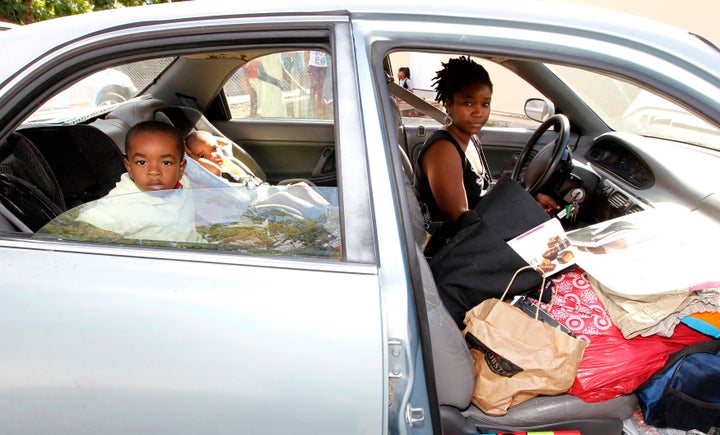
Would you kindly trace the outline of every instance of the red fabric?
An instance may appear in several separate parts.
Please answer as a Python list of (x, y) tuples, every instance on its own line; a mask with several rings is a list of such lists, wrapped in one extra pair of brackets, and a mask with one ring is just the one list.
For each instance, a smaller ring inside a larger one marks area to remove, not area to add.
[(604, 306), (595, 293), (582, 269), (578, 268), (553, 278), (553, 305), (541, 304), (542, 308), (550, 313), (552, 317), (576, 334), (578, 338), (588, 342), (576, 376), (576, 380), (568, 392), (575, 395), (588, 402), (598, 402), (608, 400), (621, 395), (630, 393), (662, 367), (670, 354), (689, 345), (709, 340), (709, 337), (690, 328), (683, 324), (676, 326), (674, 333), (671, 337), (650, 336), (625, 339), (619, 329), (614, 326)]

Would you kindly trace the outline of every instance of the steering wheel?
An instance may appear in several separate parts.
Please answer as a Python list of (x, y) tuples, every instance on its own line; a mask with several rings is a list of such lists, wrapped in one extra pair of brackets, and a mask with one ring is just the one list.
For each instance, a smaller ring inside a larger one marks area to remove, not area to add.
[(568, 148), (570, 128), (569, 120), (565, 115), (557, 114), (550, 117), (537, 128), (523, 149), (515, 165), (511, 175), (512, 180), (519, 183), (521, 171), (530, 157), (530, 152), (544, 133), (552, 127), (557, 127), (558, 137), (554, 142), (543, 147), (528, 164), (523, 181), (526, 190), (533, 196), (540, 192), (547, 184), (558, 167), (564, 152)]

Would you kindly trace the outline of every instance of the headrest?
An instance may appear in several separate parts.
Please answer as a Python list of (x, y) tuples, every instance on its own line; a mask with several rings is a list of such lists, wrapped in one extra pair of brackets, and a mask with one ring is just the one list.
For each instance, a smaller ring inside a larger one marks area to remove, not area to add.
[(121, 105), (110, 112), (106, 118), (116, 118), (121, 120), (132, 126), (140, 122), (155, 119), (155, 110), (168, 105), (163, 101), (158, 99), (150, 98), (148, 99), (134, 100)]
[(131, 126), (120, 118), (112, 117), (109, 115), (104, 119), (100, 118), (87, 125), (93, 126), (100, 130), (112, 139), (115, 143), (120, 151), (123, 153), (125, 152), (125, 137)]

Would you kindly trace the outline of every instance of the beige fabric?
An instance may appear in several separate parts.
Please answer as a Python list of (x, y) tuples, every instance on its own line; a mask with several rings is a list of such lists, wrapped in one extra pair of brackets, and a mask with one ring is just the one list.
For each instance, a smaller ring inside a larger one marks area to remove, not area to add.
[(588, 279), (611, 317), (613, 322), (622, 332), (624, 337), (629, 339), (639, 335), (646, 336), (656, 334), (667, 337), (672, 335), (674, 328), (683, 316), (696, 312), (720, 310), (720, 288), (710, 288), (692, 292), (690, 288), (680, 288), (672, 292), (657, 294), (637, 294), (631, 295), (615, 292), (588, 273)]

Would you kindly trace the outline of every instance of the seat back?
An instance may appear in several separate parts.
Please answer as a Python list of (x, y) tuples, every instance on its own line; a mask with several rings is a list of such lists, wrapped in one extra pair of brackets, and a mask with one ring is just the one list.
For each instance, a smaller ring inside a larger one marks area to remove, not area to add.
[(414, 177), (414, 173), (413, 165), (402, 143), (404, 140), (404, 129), (400, 109), (396, 99), (391, 97), (390, 97), (392, 116), (394, 123), (394, 127), (398, 130), (397, 132), (399, 140), (398, 147), (400, 151), (402, 168), (407, 179), (412, 183)]
[(34, 232), (64, 211), (66, 207), (61, 189), (52, 170), (43, 156), (28, 138), (15, 132), (5, 141), (0, 144), (0, 214), (15, 227), (19, 230), (25, 232)]
[(125, 138), (130, 128), (139, 122), (153, 120), (155, 112), (158, 108), (168, 105), (164, 101), (154, 98), (143, 98), (126, 102), (120, 105), (107, 114), (104, 119), (98, 119), (88, 124), (95, 127), (104, 133), (114, 141), (121, 153), (125, 154)]
[(113, 140), (115, 144), (122, 153), (125, 153), (125, 140), (127, 133), (132, 126), (120, 118), (115, 118), (109, 115), (104, 118), (100, 118), (88, 124), (98, 129)]
[(167, 106), (167, 103), (159, 99), (153, 98), (142, 99), (129, 101), (120, 105), (111, 111), (106, 117), (110, 119), (119, 119), (131, 126), (143, 121), (153, 120), (154, 118), (155, 111), (161, 107)]
[(125, 169), (122, 154), (112, 139), (93, 126), (80, 124), (71, 126), (47, 126), (24, 129), (23, 134), (30, 138), (45, 158), (56, 177), (62, 191), (67, 207), (71, 208), (104, 196), (116, 185)]
[(164, 107), (156, 109), (155, 119), (169, 123), (180, 130), (183, 138), (187, 137), (192, 131), (199, 130), (207, 131), (216, 136), (226, 138), (232, 145), (232, 155), (236, 158), (252, 171), (253, 175), (263, 181), (267, 181), (267, 176), (258, 163), (241, 147), (228, 138), (218, 129), (198, 110), (193, 108), (182, 106), (174, 106), (170, 107)]
[(417, 252), (420, 263), (432, 348), (434, 370), (439, 406), (448, 405), (463, 411), (470, 406), (475, 380), (473, 369), (473, 363), (468, 349), (461, 332), (441, 301), (431, 270), (422, 252), (418, 246)]

